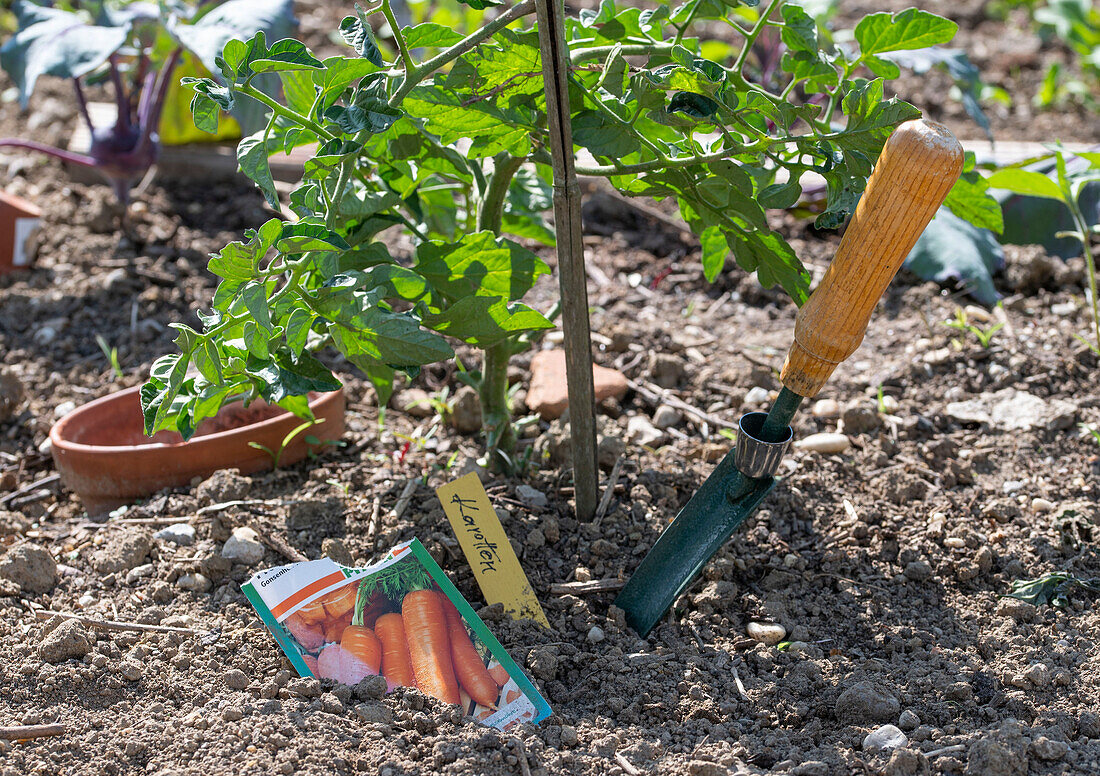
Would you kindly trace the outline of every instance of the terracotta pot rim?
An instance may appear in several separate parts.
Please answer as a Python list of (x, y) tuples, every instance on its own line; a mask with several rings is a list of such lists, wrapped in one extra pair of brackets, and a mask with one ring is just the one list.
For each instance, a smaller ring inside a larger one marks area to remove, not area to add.
[[(285, 422), (285, 415), (290, 413), (286, 411), (261, 421), (216, 432), (176, 443), (151, 442), (139, 445), (97, 445), (74, 442), (65, 437), (68, 426), (86, 414), (95, 412), (99, 407), (131, 394), (140, 392), (142, 386), (133, 386), (107, 395), (80, 406), (64, 416), (52, 426), (49, 436), (53, 447), (67, 452), (101, 454), (146, 452), (155, 450), (170, 449), (210, 442), (215, 443), (239, 434), (246, 429), (264, 429)], [(318, 394), (308, 402), (310, 409), (316, 411), (318, 407), (330, 402), (343, 392), (342, 387), (334, 391)]]

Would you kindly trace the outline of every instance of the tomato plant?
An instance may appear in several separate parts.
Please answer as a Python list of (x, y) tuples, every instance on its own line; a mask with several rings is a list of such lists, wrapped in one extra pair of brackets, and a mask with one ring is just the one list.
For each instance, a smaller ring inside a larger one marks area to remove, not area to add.
[[(549, 267), (515, 239), (553, 243), (543, 216), (552, 206), (544, 92), (537, 33), (525, 24), (534, 0), (522, 0), (466, 34), (430, 21), (401, 27), (388, 0), (345, 18), (339, 32), (354, 53), (320, 60), (297, 40), (229, 40), (218, 63), (221, 79), (186, 79), (196, 92), (191, 106), (199, 128), (216, 131), (219, 114), (249, 100), (270, 110), (267, 126), (239, 143), (239, 164), (277, 211), (281, 207), (268, 164), (269, 155), (307, 144), (317, 147), (289, 200), (290, 220), (273, 219), (212, 258), (209, 268), (222, 279), (200, 330), (177, 324), (179, 353), (158, 359), (143, 393), (147, 432), (171, 427), (187, 435), (229, 398), (256, 395), (308, 417), (305, 393), (340, 385), (312, 353), (331, 344), (368, 375), (384, 405), (396, 375), (452, 355), (451, 339), (483, 349), (482, 369), (465, 375), (479, 390), (489, 447), (506, 466), (514, 443), (507, 402), (507, 360), (551, 321), (519, 300)], [(886, 94), (885, 80), (899, 75), (890, 53), (948, 42), (958, 27), (946, 19), (918, 10), (868, 15), (855, 27), (852, 45), (838, 46), (798, 4), (774, 0), (763, 8), (736, 0), (695, 0), (643, 10), (608, 1), (568, 22), (573, 142), (582, 155), (577, 174), (604, 177), (626, 195), (672, 199), (701, 242), (704, 274), (714, 280), (729, 257), (767, 286), (780, 284), (798, 304), (806, 298), (810, 277), (787, 242), (769, 226), (764, 212), (798, 202), (802, 174), (813, 170), (827, 181), (827, 203), (816, 222), (822, 228), (838, 227), (855, 205), (885, 139), (897, 124), (920, 115), (914, 106)], [(749, 78), (754, 46), (765, 32), (783, 42), (783, 53), (764, 81)], [(704, 19), (733, 32), (740, 45), (723, 49), (695, 33)], [(254, 79), (269, 72), (283, 79), (284, 102), (257, 90)], [(370, 24), (372, 15), (382, 15), (393, 37), (385, 54)], [(378, 236), (388, 228), (403, 232), (413, 248), (399, 252)], [(954, 197), (960, 207), (986, 196), (978, 185)], [(487, 0), (466, 0), (481, 9)]]

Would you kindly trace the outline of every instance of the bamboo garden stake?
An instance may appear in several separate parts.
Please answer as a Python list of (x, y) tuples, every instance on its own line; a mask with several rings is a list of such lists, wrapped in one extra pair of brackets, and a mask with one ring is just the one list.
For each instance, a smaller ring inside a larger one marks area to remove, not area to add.
[(553, 199), (567, 377), (575, 491), (575, 508), (578, 519), (588, 521), (594, 517), (598, 499), (598, 489), (594, 391), (580, 202), (581, 196), (574, 167), (572, 134), (568, 90), (568, 54), (565, 41), (564, 8), (561, 0), (536, 0), (536, 8), (546, 100), (553, 172)]

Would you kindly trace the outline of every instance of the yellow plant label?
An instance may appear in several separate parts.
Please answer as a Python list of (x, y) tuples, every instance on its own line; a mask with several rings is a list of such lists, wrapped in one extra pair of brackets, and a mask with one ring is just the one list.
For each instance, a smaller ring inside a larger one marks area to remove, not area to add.
[(437, 495), (488, 604), (500, 603), (513, 618), (531, 618), (550, 628), (549, 623), (501, 524), (476, 473), (471, 472), (437, 489)]

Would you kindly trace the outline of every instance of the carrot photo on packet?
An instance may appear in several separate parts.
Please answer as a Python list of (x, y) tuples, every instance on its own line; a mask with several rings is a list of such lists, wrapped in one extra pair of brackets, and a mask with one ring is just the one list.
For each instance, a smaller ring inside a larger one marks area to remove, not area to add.
[(539, 722), (552, 712), (528, 678), (481, 621), (417, 539), (391, 550), (378, 564), (362, 569), (345, 568), (328, 559), (298, 563), (258, 572), (243, 588), (248, 598), (300, 674), (352, 686), (370, 676), (384, 676), (389, 691), (399, 687), (414, 688), (441, 701), (462, 706), (464, 712), (483, 723), (502, 730), (523, 722)]

